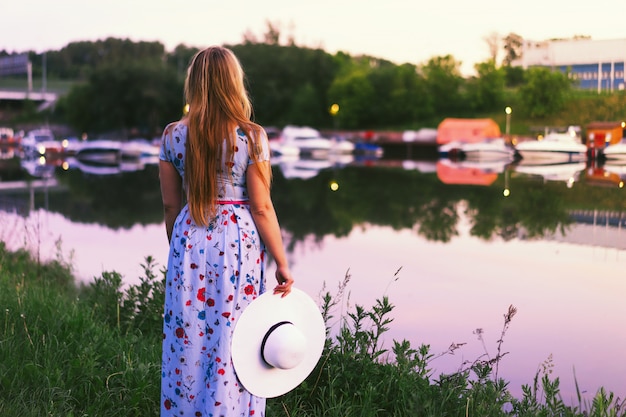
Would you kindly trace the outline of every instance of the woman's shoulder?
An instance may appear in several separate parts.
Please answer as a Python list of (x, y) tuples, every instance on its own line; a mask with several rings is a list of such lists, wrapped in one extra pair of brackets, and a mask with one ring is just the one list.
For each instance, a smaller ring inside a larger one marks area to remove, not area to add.
[(186, 123), (182, 120), (178, 120), (180, 121), (175, 121), (170, 123), (165, 127), (163, 132), (163, 136), (169, 135), (173, 135), (182, 133), (186, 132), (187, 128), (187, 127)]
[(250, 123), (249, 125), (245, 126), (238, 125), (236, 128), (237, 135), (241, 138), (249, 138), (253, 140), (260, 140), (267, 139), (267, 135), (263, 127), (255, 123)]

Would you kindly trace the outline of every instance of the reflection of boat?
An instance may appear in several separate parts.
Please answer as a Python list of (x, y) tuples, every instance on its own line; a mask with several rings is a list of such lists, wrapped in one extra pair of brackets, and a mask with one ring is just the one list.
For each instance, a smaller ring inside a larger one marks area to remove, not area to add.
[(119, 164), (116, 163), (112, 164), (91, 161), (89, 160), (81, 160), (75, 157), (69, 157), (66, 159), (67, 169), (78, 169), (82, 172), (87, 174), (96, 175), (112, 175), (121, 173), (122, 171)]
[(473, 160), (489, 161), (492, 160), (501, 160), (512, 161), (515, 156), (515, 149), (507, 144), (503, 138), (499, 137), (500, 138), (489, 138), (482, 141), (470, 143), (461, 144), (460, 151), (464, 159)]
[(26, 170), (31, 177), (42, 178), (49, 178), (53, 176), (55, 169), (55, 165), (48, 164), (46, 158), (43, 156), (38, 156), (28, 155), (20, 159), (20, 164), (24, 170)]
[(77, 150), (75, 154), (75, 158), (80, 161), (85, 161), (104, 164), (116, 164), (121, 160), (122, 142), (113, 140), (106, 140), (103, 139), (99, 140), (84, 141)]
[(626, 162), (626, 138), (623, 138), (620, 142), (606, 146), (602, 152), (603, 157), (608, 160), (620, 160)]
[(288, 125), (282, 130), (281, 139), (283, 145), (296, 147), (300, 150), (300, 155), (316, 158), (325, 157), (331, 152), (332, 144), (331, 140), (322, 136), (319, 131), (310, 127), (304, 127)]
[(443, 158), (438, 160), (436, 166), (437, 176), (442, 183), (449, 184), (475, 185), (488, 186), (495, 182), (498, 177), (498, 172), (494, 172), (488, 169), (483, 169), (480, 165), (474, 164), (465, 164), (453, 161)]
[(27, 154), (34, 155), (44, 155), (50, 157), (61, 155), (63, 152), (63, 147), (61, 142), (56, 140), (54, 135), (50, 129), (46, 128), (41, 128), (39, 129), (31, 130), (27, 135), (22, 138), (21, 143), (22, 148)]
[(586, 168), (586, 163), (584, 162), (559, 163), (553, 164), (524, 164), (524, 160), (523, 160), (513, 168), (515, 172), (533, 176), (541, 177), (545, 181), (558, 181), (567, 183), (568, 188), (571, 188), (575, 182), (579, 180), (581, 172)]
[(579, 137), (573, 131), (566, 133), (549, 133), (541, 140), (531, 140), (522, 142), (516, 145), (516, 149), (524, 161), (528, 162), (545, 163), (573, 162), (580, 161), (586, 161), (587, 157), (587, 147), (581, 142)]
[(279, 164), (284, 177), (287, 178), (295, 178), (308, 179), (317, 176), (319, 172), (325, 169), (331, 168), (333, 165), (331, 161), (324, 159), (299, 159), (292, 161), (284, 161)]
[(428, 160), (401, 160), (401, 165), (404, 170), (415, 170), (424, 173), (432, 173), (436, 172), (436, 162)]
[(603, 186), (616, 187), (623, 188), (624, 184), (624, 178), (617, 172), (607, 169), (603, 166), (591, 166), (586, 169), (585, 182), (587, 184), (597, 186)]

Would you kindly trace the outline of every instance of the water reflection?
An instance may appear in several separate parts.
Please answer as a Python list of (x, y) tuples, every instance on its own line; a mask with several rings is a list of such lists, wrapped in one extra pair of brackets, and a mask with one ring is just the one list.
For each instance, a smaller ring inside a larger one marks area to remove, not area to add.
[[(626, 341), (626, 305), (621, 299), (626, 290), (622, 272), (626, 266), (626, 200), (623, 189), (624, 165), (535, 166), (535, 172), (524, 172), (522, 164), (493, 165), (443, 160), (354, 159), (350, 161), (275, 160), (273, 194), (298, 284), (309, 293), (318, 294), (325, 284), (331, 294), (347, 272), (352, 276), (344, 302), (369, 306), (385, 293), (396, 307), (390, 338), (410, 340), (413, 346), (429, 342), (434, 353), (444, 352), (452, 342), (468, 343), (457, 355), (443, 357), (433, 364), (440, 371), (454, 371), (463, 361), (476, 359), (486, 351), (472, 332), (482, 327), (488, 352), (492, 355), (507, 307), (513, 303), (519, 310), (503, 345), (507, 352), (499, 373), (511, 382), (511, 389), (517, 393), (521, 384), (531, 383), (537, 369), (552, 356), (555, 374), (561, 377), (566, 400), (572, 399), (574, 370), (581, 389), (593, 393), (601, 385), (623, 396), (626, 383), (626, 363), (621, 352)], [(164, 266), (167, 252), (156, 164), (147, 162), (134, 169), (123, 169), (121, 163), (105, 175), (65, 160), (51, 169), (52, 175), (33, 180), (26, 168), (19, 168), (21, 177), (3, 170), (0, 192), (0, 239), (19, 247), (28, 242), (42, 254), (56, 255), (56, 242), (62, 238), (63, 248), (74, 252), (77, 274), (87, 280), (105, 270), (118, 270), (130, 281), (139, 277), (143, 256), (152, 255)], [(562, 168), (566, 175), (555, 174), (554, 168)], [(339, 185), (335, 192), (329, 188), (330, 182)], [(503, 189), (510, 189), (509, 197), (503, 197)]]

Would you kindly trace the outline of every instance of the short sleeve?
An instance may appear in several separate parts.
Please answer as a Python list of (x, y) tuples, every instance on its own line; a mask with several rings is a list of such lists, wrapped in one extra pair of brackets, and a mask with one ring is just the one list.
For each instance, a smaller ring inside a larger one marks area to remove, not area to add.
[(172, 161), (171, 156), (171, 151), (173, 148), (171, 145), (172, 136), (172, 132), (175, 124), (168, 124), (164, 130), (161, 138), (161, 142), (159, 155), (159, 159), (165, 161)]
[(182, 177), (184, 177), (184, 164), (185, 144), (187, 131), (185, 123), (175, 122), (168, 125), (164, 130), (161, 140), (159, 155), (160, 160), (172, 163)]
[(270, 152), (268, 140), (265, 130), (261, 130), (261, 134), (259, 138), (255, 138), (255, 143), (252, 147), (251, 151), (255, 153), (255, 155), (251, 155), (249, 159), (249, 165), (256, 162), (269, 161), (270, 159)]

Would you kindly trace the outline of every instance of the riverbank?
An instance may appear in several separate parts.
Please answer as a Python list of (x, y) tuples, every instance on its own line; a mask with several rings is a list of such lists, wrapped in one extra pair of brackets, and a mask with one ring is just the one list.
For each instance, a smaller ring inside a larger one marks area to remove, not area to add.
[[(9, 252), (0, 242), (0, 303), (5, 309), (0, 326), (1, 335), (0, 353), (5, 359), (0, 366), (0, 415), (18, 415), (22, 416), (59, 415), (155, 416), (159, 408), (161, 318), (163, 278), (161, 273), (155, 273), (153, 259), (147, 258), (143, 261), (144, 276), (138, 284), (123, 288), (121, 276), (114, 272), (105, 272), (88, 285), (76, 284), (71, 272), (72, 266), (60, 253), (53, 262), (39, 263), (26, 251)], [(394, 307), (391, 300), (382, 297), (370, 308), (359, 307), (343, 313), (343, 293), (349, 286), (350, 276), (346, 275), (337, 294), (326, 294), (320, 307), (327, 322), (344, 322), (336, 336), (328, 339), (322, 359), (307, 381), (289, 394), (268, 401), (267, 415), (348, 416), (407, 416), (411, 415), (492, 416), (519, 415), (529, 416), (560, 415), (575, 416), (626, 415), (623, 401), (600, 389), (591, 402), (580, 400), (579, 404), (565, 405), (559, 394), (559, 381), (550, 379), (549, 365), (528, 384), (521, 399), (512, 398), (507, 388), (508, 383), (498, 377), (500, 354), (488, 361), (478, 357), (464, 369), (452, 375), (433, 375), (428, 365), (434, 358), (427, 345), (414, 348), (407, 341), (396, 342), (390, 352), (379, 347), (378, 342), (391, 325)], [(515, 310), (512, 305), (505, 314), (501, 338), (505, 340), (508, 327), (515, 319)]]

